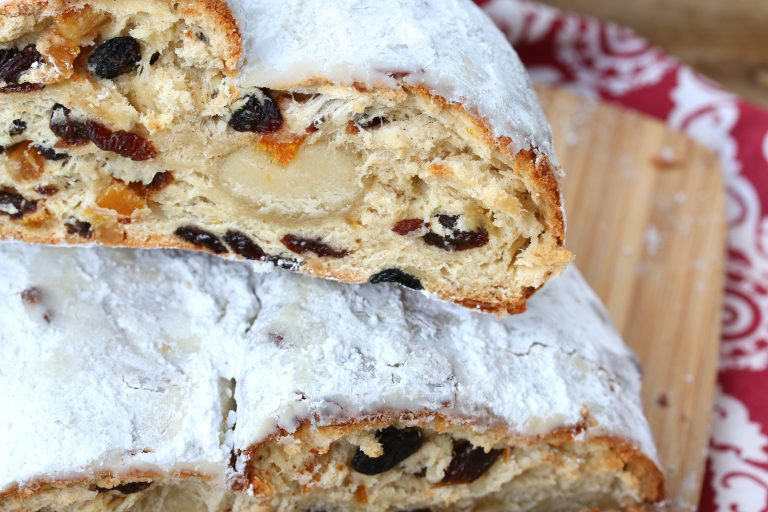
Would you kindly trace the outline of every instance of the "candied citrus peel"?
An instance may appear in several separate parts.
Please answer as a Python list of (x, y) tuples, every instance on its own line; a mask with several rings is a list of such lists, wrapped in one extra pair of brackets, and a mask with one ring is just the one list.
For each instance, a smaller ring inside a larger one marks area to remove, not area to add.
[(115, 211), (120, 215), (128, 217), (135, 211), (147, 207), (146, 200), (138, 193), (120, 181), (116, 181), (101, 193), (96, 202), (99, 207)]
[(25, 141), (15, 145), (8, 149), (7, 156), (11, 163), (9, 168), (15, 179), (26, 181), (31, 181), (41, 177), (45, 169), (45, 159), (30, 141)]

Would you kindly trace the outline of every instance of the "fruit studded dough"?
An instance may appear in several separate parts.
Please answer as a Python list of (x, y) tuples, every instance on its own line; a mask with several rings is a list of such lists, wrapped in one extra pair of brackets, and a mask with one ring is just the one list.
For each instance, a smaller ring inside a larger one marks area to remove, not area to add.
[(356, 283), (395, 281), (467, 306), (495, 312), (521, 312), (529, 296), (566, 265), (571, 256), (563, 247), (564, 226), (549, 130), (521, 63), (503, 36), (470, 0), (194, 0), (190, 1), (38, 0), (0, 0), (0, 199), (0, 236), (34, 242), (189, 248), (266, 262), (308, 274)]
[(589, 509), (610, 510), (662, 500), (663, 483), (640, 402), (640, 373), (636, 361), (608, 321), (606, 311), (573, 267), (531, 299), (527, 313), (502, 319), (442, 302), (424, 300), (420, 293), (390, 284), (345, 285), (277, 271), (262, 274), (254, 264), (180, 252), (58, 248), (0, 244), (0, 310), (8, 321), (0, 322), (0, 360), (15, 363), (0, 365), (0, 511), (43, 510), (345, 511), (515, 511)]

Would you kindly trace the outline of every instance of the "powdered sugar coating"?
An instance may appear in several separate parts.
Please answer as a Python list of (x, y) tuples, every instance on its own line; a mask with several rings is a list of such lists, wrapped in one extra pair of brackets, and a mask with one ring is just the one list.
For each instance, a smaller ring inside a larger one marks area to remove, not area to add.
[[(135, 469), (194, 470), (223, 478), (232, 445), (242, 449), (275, 433), (278, 426), (290, 432), (305, 418), (323, 425), (383, 411), (440, 412), (459, 421), (472, 421), (477, 427), (506, 426), (513, 432), (532, 435), (579, 423), (585, 406), (596, 423), (585, 435), (613, 435), (633, 441), (651, 458), (654, 448), (639, 402), (640, 377), (632, 356), (607, 321), (604, 310), (575, 269), (554, 280), (530, 301), (528, 314), (501, 319), (424, 298), (421, 294), (390, 285), (343, 285), (280, 272), (262, 273), (260, 266), (202, 255), (155, 251), (56, 248), (5, 244), (0, 245), (0, 307), (5, 319), (0, 325), (0, 439), (0, 491), (15, 482)], [(232, 409), (223, 390), (231, 378), (236, 381), (237, 420), (234, 432), (227, 430), (225, 419)], [(37, 304), (25, 304), (20, 293), (35, 286), (43, 299)]]
[(469, 0), (324, 0), (229, 0), (230, 7), (238, 23), (244, 46), (239, 79), (244, 87), (290, 88), (294, 84), (318, 78), (349, 85), (355, 82), (371, 86), (397, 86), (391, 73), (408, 73), (402, 80), (410, 85), (423, 85), (434, 94), (461, 105), (486, 121), (496, 137), (511, 137), (513, 150), (537, 148), (555, 162), (549, 128), (531, 86), (529, 78), (518, 57), (503, 35), (477, 6)]

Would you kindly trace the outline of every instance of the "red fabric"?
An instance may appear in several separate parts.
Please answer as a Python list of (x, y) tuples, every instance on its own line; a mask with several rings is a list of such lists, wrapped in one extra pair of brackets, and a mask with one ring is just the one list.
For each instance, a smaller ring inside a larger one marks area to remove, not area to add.
[(522, 0), (477, 0), (515, 46), (535, 82), (564, 86), (652, 115), (687, 133), (716, 152), (722, 160), (728, 193), (728, 251), (726, 297), (723, 315), (723, 334), (719, 380), (707, 472), (700, 507), (700, 511), (737, 512), (768, 511), (768, 214), (768, 112), (740, 99), (700, 76), (625, 28)]

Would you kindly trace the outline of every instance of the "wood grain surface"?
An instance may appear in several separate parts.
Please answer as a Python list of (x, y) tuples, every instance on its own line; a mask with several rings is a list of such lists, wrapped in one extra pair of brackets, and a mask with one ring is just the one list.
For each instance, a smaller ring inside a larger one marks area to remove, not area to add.
[(720, 333), (725, 246), (725, 197), (720, 166), (714, 154), (654, 119), (562, 90), (539, 89), (542, 104), (552, 125), (556, 149), (567, 176), (564, 183), (568, 222), (568, 244), (576, 256), (576, 263), (606, 304), (622, 334), (641, 359), (644, 370), (644, 405), (657, 443), (672, 502), (671, 510), (694, 510), (699, 498), (708, 444)]
[(602, 19), (611, 20), (632, 28), (651, 41), (700, 71), (723, 84), (731, 90), (763, 106), (768, 106), (768, 0), (645, 0), (637, 1), (595, 0), (539, 0), (560, 8), (594, 16)]

